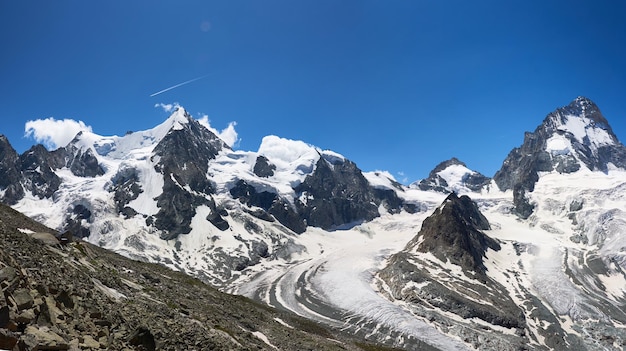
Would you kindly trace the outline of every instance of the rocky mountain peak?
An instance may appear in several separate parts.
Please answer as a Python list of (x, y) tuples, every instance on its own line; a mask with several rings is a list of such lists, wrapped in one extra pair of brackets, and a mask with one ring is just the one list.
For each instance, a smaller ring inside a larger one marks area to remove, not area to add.
[(19, 155), (4, 135), (0, 135), (0, 201), (13, 205), (21, 198), (24, 196), (24, 190), (20, 183), (20, 172), (17, 166)]
[[(482, 274), (486, 271), (482, 260), (488, 248), (499, 250), (500, 246), (496, 241), (486, 235), (481, 231), (490, 229), (490, 223), (479, 210), (475, 202), (465, 195), (459, 197), (455, 193), (451, 193), (429, 218), (425, 219), (417, 238), (420, 241), (416, 251), (431, 253), (441, 261), (448, 262), (461, 266), (464, 271)], [(411, 245), (415, 245), (418, 241), (413, 241)]]
[(429, 173), (429, 177), (416, 183), (418, 188), (425, 191), (432, 190), (445, 193), (458, 192), (464, 192), (479, 191), (490, 183), (491, 179), (479, 173), (468, 168), (465, 163), (454, 157), (440, 163)]
[(550, 135), (559, 134), (584, 145), (594, 147), (594, 146), (609, 145), (618, 143), (617, 137), (613, 132), (608, 122), (595, 103), (584, 97), (578, 97), (568, 105), (557, 109), (546, 117), (542, 124), (538, 128), (544, 129), (546, 133)]
[(528, 218), (533, 211), (534, 207), (525, 197), (526, 192), (532, 192), (541, 172), (573, 173), (585, 168), (594, 171), (608, 172), (610, 165), (626, 170), (626, 147), (618, 141), (608, 122), (604, 117), (595, 103), (585, 97), (578, 97), (568, 105), (560, 108), (547, 115), (543, 122), (531, 133), (527, 131), (522, 145), (512, 150), (503, 163), (502, 168), (494, 175), (494, 180), (501, 190), (514, 190), (515, 211), (523, 218)]
[(432, 176), (446, 169), (451, 166), (457, 165), (465, 167), (467, 167), (466, 164), (455, 157), (452, 157), (451, 159), (444, 161), (440, 163), (430, 172), (429, 176)]
[(585, 117), (590, 118), (594, 122), (609, 128), (608, 121), (604, 118), (599, 109), (597, 105), (591, 100), (582, 96), (580, 96), (575, 99), (568, 105), (559, 109), (561, 111), (569, 115)]
[[(511, 299), (502, 285), (489, 276), (484, 261), (488, 249), (501, 250), (500, 243), (481, 232), (490, 228), (490, 224), (480, 211), (475, 203), (467, 196), (459, 196), (452, 192), (433, 213), (423, 221), (421, 230), (409, 243), (405, 249), (391, 256), (388, 265), (380, 271), (379, 277), (386, 283), (392, 297), (417, 306), (424, 306), (443, 310), (446, 314), (452, 313), (464, 319), (476, 318), (492, 324), (510, 328), (525, 329), (525, 318), (520, 309)], [(451, 265), (460, 266), (466, 278), (459, 279), (457, 269)]]

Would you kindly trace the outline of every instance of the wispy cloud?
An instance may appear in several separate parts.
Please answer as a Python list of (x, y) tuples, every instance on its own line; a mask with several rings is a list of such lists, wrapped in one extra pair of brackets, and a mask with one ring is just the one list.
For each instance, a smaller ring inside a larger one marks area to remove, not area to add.
[(83, 121), (77, 121), (70, 119), (57, 120), (52, 117), (44, 119), (30, 120), (25, 123), (25, 137), (32, 138), (37, 142), (42, 144), (47, 148), (51, 150), (67, 145), (75, 137), (78, 132), (83, 131), (91, 132), (92, 130), (91, 126), (86, 125)]
[(179, 107), (180, 107), (179, 103), (175, 102), (173, 103), (167, 104), (161, 103), (157, 103), (153, 106), (156, 108), (159, 107), (163, 109), (166, 112), (170, 113), (177, 109)]
[(154, 93), (149, 96), (152, 97), (164, 93), (168, 91), (182, 86), (199, 80), (207, 77), (209, 75), (208, 74), (206, 75), (189, 80), (172, 86), (159, 91)]
[(408, 176), (402, 171), (398, 171), (397, 173), (400, 178), (400, 182), (404, 184), (407, 184), (409, 181)]
[(230, 122), (227, 127), (220, 131), (212, 127), (209, 120), (208, 115), (204, 114), (196, 120), (216, 135), (231, 147), (235, 147), (240, 143), (240, 139), (236, 130), (234, 129), (238, 122)]

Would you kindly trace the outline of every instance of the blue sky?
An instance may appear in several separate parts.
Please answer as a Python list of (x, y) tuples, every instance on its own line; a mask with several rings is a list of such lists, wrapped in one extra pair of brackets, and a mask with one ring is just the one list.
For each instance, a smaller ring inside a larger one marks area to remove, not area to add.
[[(23, 136), (26, 121), (48, 118), (80, 120), (100, 135), (123, 135), (126, 131), (152, 128), (168, 116), (157, 104), (179, 103), (197, 118), (207, 114), (213, 127), (221, 130), (236, 121), (240, 149), (256, 151), (265, 134), (300, 140), (344, 154), (365, 171), (385, 169), (406, 182), (424, 178), (436, 164), (453, 156), (491, 177), (512, 148), (522, 143), (524, 131), (532, 131), (548, 113), (583, 94), (596, 102), (620, 139), (626, 140), (626, 5), (623, 1), (427, 1), (307, 0), (169, 1), (20, 1), (0, 1), (0, 130), (20, 153), (36, 142)], [(198, 77), (203, 78), (153, 96), (161, 90)]]

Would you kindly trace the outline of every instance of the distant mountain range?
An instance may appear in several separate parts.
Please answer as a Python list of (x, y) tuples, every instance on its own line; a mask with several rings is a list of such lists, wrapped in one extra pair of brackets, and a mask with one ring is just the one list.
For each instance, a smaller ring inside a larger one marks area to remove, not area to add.
[(533, 133), (527, 132), (522, 145), (512, 150), (492, 179), (475, 171), (456, 158), (438, 164), (427, 178), (404, 187), (385, 172), (362, 172), (356, 164), (336, 152), (275, 136), (265, 136), (257, 152), (234, 150), (179, 107), (165, 122), (149, 130), (108, 137), (81, 131), (67, 146), (49, 152), (40, 144), (19, 155), (4, 136), (0, 136), (0, 200), (52, 228), (132, 258), (158, 263), (187, 273), (228, 291), (243, 294), (267, 303), (395, 347), (498, 350), (540, 349), (622, 349), (626, 344), (625, 314), (626, 270), (626, 151), (593, 101), (580, 97), (549, 114)]

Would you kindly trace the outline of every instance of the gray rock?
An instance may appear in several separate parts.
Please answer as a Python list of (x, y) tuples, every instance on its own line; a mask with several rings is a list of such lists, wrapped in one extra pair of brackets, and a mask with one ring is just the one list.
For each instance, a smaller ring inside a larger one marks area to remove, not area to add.
[(354, 163), (348, 160), (337, 160), (332, 164), (321, 156), (313, 173), (305, 178), (303, 182), (294, 189), (299, 197), (304, 195), (307, 199), (306, 203), (296, 200), (296, 207), (300, 215), (306, 222), (308, 226), (313, 226), (328, 230), (353, 223), (371, 220), (379, 216), (378, 207), (380, 200), (376, 198), (368, 182)]
[(21, 339), (29, 350), (69, 350), (69, 343), (60, 336), (47, 328), (39, 328), (32, 326), (27, 326)]
[[(488, 333), (460, 326), (452, 320), (447, 320), (446, 314), (451, 313), (465, 319), (477, 318), (494, 325), (524, 330), (526, 324), (523, 312), (512, 300), (503, 286), (489, 277), (483, 262), (486, 249), (500, 250), (500, 245), (481, 231), (490, 229), (490, 224), (480, 212), (476, 204), (467, 196), (459, 197), (453, 193), (423, 222), (420, 232), (407, 244), (405, 249), (391, 256), (388, 265), (380, 271), (379, 276), (387, 285), (393, 299), (405, 301), (417, 315), (425, 318), (444, 328), (455, 328), (446, 331), (452, 334), (456, 333), (468, 342), (478, 348), (484, 348), (488, 345), (493, 345), (494, 349), (516, 350), (526, 342), (523, 338), (507, 336), (485, 343)], [(448, 264), (460, 266), (468, 279), (452, 279)], [(429, 252), (441, 263), (425, 260), (419, 252)], [(442, 311), (442, 315), (435, 311)]]
[(83, 133), (81, 130), (75, 137), (63, 150), (65, 151), (65, 166), (69, 168), (74, 175), (82, 177), (89, 177), (91, 178), (103, 175), (105, 172), (103, 168), (99, 164), (91, 149), (83, 150), (75, 145), (79, 143)]
[(265, 178), (273, 176), (275, 171), (276, 167), (275, 165), (271, 164), (267, 158), (261, 155), (257, 157), (253, 170), (254, 174), (260, 177), (264, 177)]
[(1, 269), (0, 270), (0, 283), (5, 282), (11, 282), (17, 278), (17, 270), (12, 267), (8, 266)]
[[(486, 235), (481, 231), (490, 229), (490, 224), (478, 209), (477, 205), (467, 196), (459, 197), (453, 193), (446, 198), (441, 206), (429, 217), (423, 223), (418, 236), (421, 242), (416, 249), (421, 252), (430, 252), (444, 262), (449, 261), (454, 264), (461, 266), (465, 271), (472, 272), (485, 273), (483, 258), (488, 248), (499, 250), (501, 246), (494, 240)], [(417, 242), (415, 238), (409, 245)]]
[(12, 297), (18, 310), (24, 310), (32, 307), (34, 302), (33, 298), (30, 293), (29, 290), (25, 289), (18, 289), (12, 293)]
[[(189, 233), (191, 220), (196, 213), (195, 209), (202, 204), (210, 207), (212, 213), (218, 213), (213, 197), (214, 187), (211, 181), (206, 177), (209, 161), (215, 158), (222, 149), (229, 148), (222, 140), (188, 115), (188, 122), (180, 129), (171, 130), (156, 146), (154, 150), (154, 157), (158, 157), (159, 161), (155, 168), (157, 172), (163, 174), (164, 180), (163, 193), (156, 198), (159, 211), (155, 216), (154, 226), (162, 231), (161, 238), (165, 240), (175, 239), (179, 235)], [(226, 225), (216, 217), (208, 220), (219, 228)], [(191, 189), (192, 193), (185, 190), (186, 185)]]

